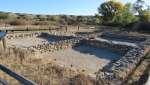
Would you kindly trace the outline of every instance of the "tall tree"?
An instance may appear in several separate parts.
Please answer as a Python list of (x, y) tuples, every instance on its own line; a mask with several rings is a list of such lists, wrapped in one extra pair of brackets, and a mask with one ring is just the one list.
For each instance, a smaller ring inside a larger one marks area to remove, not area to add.
[(150, 22), (150, 9), (149, 11), (150, 7), (148, 4), (147, 6), (144, 0), (137, 0), (134, 4), (134, 8), (137, 13), (138, 11), (138, 16), (140, 17), (140, 21), (149, 22)]
[(120, 12), (124, 7), (124, 6), (121, 2), (113, 1), (108, 1), (103, 3), (102, 3), (98, 9), (98, 11), (101, 15), (105, 17), (106, 20), (110, 20), (115, 16), (119, 14)]
[(133, 15), (131, 8), (132, 10), (132, 5), (131, 3), (123, 4), (120, 2), (116, 1), (112, 0), (114, 1), (109, 1), (102, 3), (98, 9), (99, 13), (102, 15), (103, 19), (103, 23), (107, 23), (109, 25), (114, 25), (125, 26), (136, 21), (137, 21), (137, 20), (134, 14)]

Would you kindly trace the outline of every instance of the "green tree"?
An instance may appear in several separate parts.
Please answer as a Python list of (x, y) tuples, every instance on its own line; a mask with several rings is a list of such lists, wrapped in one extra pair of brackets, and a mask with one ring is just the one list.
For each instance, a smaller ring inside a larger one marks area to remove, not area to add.
[(142, 10), (140, 16), (141, 14), (140, 19), (140, 20), (146, 22), (150, 22), (150, 10)]
[(113, 23), (115, 23), (122, 26), (125, 26), (131, 23), (133, 23), (137, 21), (138, 21), (138, 19), (132, 12), (132, 4), (131, 3), (127, 3), (126, 5), (125, 3), (124, 9), (120, 11), (119, 15), (116, 15), (113, 19)]
[(108, 25), (112, 25), (125, 26), (129, 24), (137, 21), (138, 20), (135, 15), (134, 15), (132, 11), (133, 7), (133, 5), (131, 3), (123, 4), (121, 2), (113, 1), (108, 1), (103, 3), (102, 3), (100, 7), (98, 9), (100, 10), (98, 10), (100, 14), (101, 14), (103, 18), (103, 22), (104, 24), (107, 23)]
[(145, 1), (143, 0), (137, 0), (134, 4), (134, 8), (136, 13), (137, 11), (139, 15), (140, 15), (144, 7), (145, 3)]
[(148, 4), (147, 6), (144, 0), (137, 0), (134, 4), (134, 8), (137, 13), (138, 11), (138, 15), (140, 19), (140, 21), (146, 22), (150, 22), (150, 6)]
[(76, 20), (77, 20), (77, 17), (72, 15), (71, 15), (67, 17), (67, 21), (68, 25), (77, 25), (78, 24)]
[(119, 14), (122, 9), (123, 11), (124, 6), (121, 2), (113, 1), (108, 1), (103, 3), (102, 3), (98, 9), (98, 12), (103, 16), (105, 17), (102, 17), (106, 20), (112, 20), (114, 16), (118, 15)]
[(56, 15), (55, 16), (51, 16), (51, 21), (56, 21), (56, 22), (60, 21), (61, 17), (60, 19), (60, 16)]
[(97, 14), (95, 14), (95, 18), (94, 23), (98, 25), (99, 24), (100, 25), (102, 21), (101, 18), (101, 16)]
[(87, 18), (83, 16), (77, 16), (77, 21), (79, 25), (81, 24), (85, 24), (87, 20)]

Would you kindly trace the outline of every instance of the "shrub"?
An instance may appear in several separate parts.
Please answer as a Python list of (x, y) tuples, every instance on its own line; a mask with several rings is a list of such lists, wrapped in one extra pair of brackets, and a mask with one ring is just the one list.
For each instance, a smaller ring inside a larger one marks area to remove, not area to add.
[(16, 19), (11, 21), (8, 23), (11, 25), (28, 25), (28, 22), (22, 19)]
[(7, 19), (8, 18), (8, 14), (4, 13), (1, 13), (0, 11), (0, 19)]
[(95, 85), (96, 83), (96, 81), (92, 79), (91, 78), (86, 76), (82, 74), (79, 74), (77, 75), (73, 78), (71, 79), (72, 81), (70, 85)]
[(32, 24), (35, 25), (48, 25), (51, 24), (47, 21), (36, 21)]

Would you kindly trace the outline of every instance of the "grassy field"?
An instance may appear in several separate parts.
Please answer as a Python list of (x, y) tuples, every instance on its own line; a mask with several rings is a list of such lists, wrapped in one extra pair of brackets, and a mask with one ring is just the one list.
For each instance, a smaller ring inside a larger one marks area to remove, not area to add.
[[(55, 60), (49, 60), (38, 58), (37, 56), (33, 55), (32, 56), (29, 52), (19, 49), (12, 49), (14, 50), (10, 50), (4, 53), (4, 52), (0, 54), (0, 64), (2, 64), (6, 66), (17, 73), (24, 76), (25, 77), (32, 80), (33, 81), (40, 85), (94, 85), (95, 83), (94, 79), (91, 78), (87, 76), (80, 72), (75, 71), (72, 69), (65, 67), (60, 66), (55, 63)], [(6, 79), (9, 83), (11, 85), (20, 85), (16, 80), (10, 77), (4, 73), (0, 71), (0, 74), (1, 78)]]

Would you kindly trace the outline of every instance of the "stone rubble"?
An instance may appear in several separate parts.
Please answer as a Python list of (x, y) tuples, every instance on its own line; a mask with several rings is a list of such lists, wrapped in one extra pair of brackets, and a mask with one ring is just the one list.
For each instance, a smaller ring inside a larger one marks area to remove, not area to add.
[[(136, 68), (137, 64), (141, 61), (145, 54), (150, 51), (150, 40), (149, 38), (145, 38), (145, 40), (140, 42), (139, 44), (138, 42), (139, 47), (132, 47), (131, 49), (127, 49), (127, 54), (126, 52), (124, 56), (122, 56), (122, 58), (118, 60), (114, 63), (111, 63), (107, 68), (107, 66), (103, 68), (104, 69), (98, 71), (97, 76), (97, 80), (98, 82), (103, 84), (104, 85), (121, 85), (125, 81), (132, 71)], [(130, 35), (130, 39), (136, 40), (141, 40), (140, 38), (138, 39), (138, 36), (137, 38), (135, 37), (131, 37)], [(121, 35), (117, 35), (117, 39), (119, 36), (119, 38), (124, 39)], [(111, 37), (114, 37), (115, 39), (116, 36), (111, 35)], [(125, 37), (126, 40), (128, 38), (129, 40), (129, 37)], [(148, 49), (147, 51), (145, 50)], [(120, 51), (122, 51), (121, 49)]]
[(29, 50), (35, 51), (36, 52), (37, 51), (41, 53), (48, 52), (52, 52), (64, 49), (69, 48), (70, 48), (77, 45), (79, 42), (80, 44), (80, 39), (78, 38), (74, 38), (76, 39), (63, 40), (56, 42), (54, 42), (46, 44), (40, 44), (42, 45), (38, 44), (38, 45), (27, 48)]

